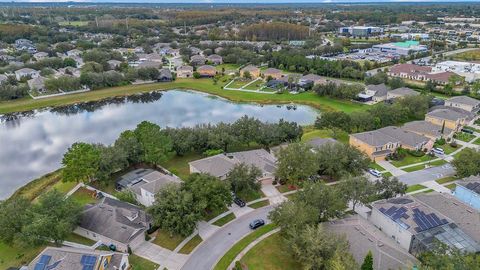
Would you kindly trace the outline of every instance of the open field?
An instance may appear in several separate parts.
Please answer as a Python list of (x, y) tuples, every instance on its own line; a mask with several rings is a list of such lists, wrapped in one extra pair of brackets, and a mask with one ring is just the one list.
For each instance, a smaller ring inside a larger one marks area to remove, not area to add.
[(31, 110), (48, 107), (55, 107), (83, 102), (100, 100), (111, 97), (133, 95), (131, 94), (155, 91), (160, 91), (176, 89), (195, 90), (219, 96), (237, 102), (254, 102), (262, 104), (285, 104), (294, 103), (308, 105), (321, 110), (337, 110), (347, 112), (361, 111), (370, 108), (370, 106), (343, 100), (340, 100), (319, 96), (312, 92), (308, 92), (297, 94), (291, 94), (287, 93), (281, 94), (267, 94), (248, 92), (223, 90), (224, 83), (213, 84), (213, 80), (209, 79), (180, 79), (169, 83), (156, 83), (140, 85), (132, 85), (101, 89), (87, 92), (36, 100), (25, 98), (13, 101), (6, 101), (0, 102), (0, 114)]
[(461, 61), (480, 61), (480, 49), (476, 50), (473, 50), (460, 53), (456, 54), (450, 57), (454, 60)]

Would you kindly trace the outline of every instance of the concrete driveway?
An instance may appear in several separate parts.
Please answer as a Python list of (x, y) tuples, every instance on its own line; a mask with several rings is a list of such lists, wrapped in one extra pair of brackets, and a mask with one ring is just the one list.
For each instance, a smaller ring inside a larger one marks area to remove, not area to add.
[(159, 269), (163, 269), (165, 267), (168, 269), (180, 269), (187, 259), (189, 257), (186, 255), (175, 253), (150, 242), (144, 242), (139, 245), (132, 248), (134, 254), (149, 260), (156, 263), (160, 265)]
[(408, 173), (398, 176), (399, 180), (408, 185), (420, 184), (424, 182), (431, 181), (442, 178), (455, 175), (455, 170), (452, 165), (446, 164), (441, 166), (428, 168), (421, 170)]
[(263, 219), (268, 223), (270, 222), (267, 217), (269, 213), (275, 206), (269, 206), (257, 209), (240, 217), (218, 230), (211, 237), (207, 239), (198, 246), (181, 269), (184, 270), (208, 270), (212, 269), (218, 260), (238, 241), (251, 232), (249, 225), (250, 222), (255, 219)]

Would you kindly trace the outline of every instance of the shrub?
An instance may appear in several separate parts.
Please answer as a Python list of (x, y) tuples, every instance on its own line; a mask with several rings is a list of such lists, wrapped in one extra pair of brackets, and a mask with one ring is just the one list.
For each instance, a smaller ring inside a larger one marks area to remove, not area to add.
[(151, 240), (151, 238), (148, 233), (145, 233), (145, 241), (147, 241)]
[(457, 148), (458, 146), (457, 142), (456, 141), (452, 141), (450, 144), (451, 147), (453, 148)]
[(438, 145), (444, 145), (446, 143), (444, 138), (443, 138), (436, 140), (435, 144), (436, 143)]
[(210, 150), (206, 150), (203, 154), (208, 157), (210, 156), (219, 155), (217, 154), (222, 154), (224, 151), (221, 149), (208, 149)]
[(416, 157), (421, 157), (425, 155), (425, 153), (424, 152), (419, 150), (414, 150), (416, 151), (409, 150), (408, 153), (413, 156)]

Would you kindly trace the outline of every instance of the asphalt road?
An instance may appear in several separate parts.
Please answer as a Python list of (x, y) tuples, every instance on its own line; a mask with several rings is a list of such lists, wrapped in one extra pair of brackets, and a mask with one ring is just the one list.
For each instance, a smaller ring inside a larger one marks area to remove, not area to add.
[(218, 230), (218, 231), (205, 241), (192, 253), (187, 261), (182, 268), (182, 270), (209, 270), (213, 268), (218, 260), (239, 240), (251, 232), (249, 225), (250, 222), (255, 219), (264, 219), (268, 224), (269, 222), (267, 217), (269, 212), (275, 207), (273, 206), (269, 206), (257, 209), (239, 218)]
[(420, 184), (427, 181), (431, 181), (442, 178), (454, 175), (455, 171), (451, 164), (445, 164), (437, 167), (433, 167), (421, 170), (403, 174), (397, 177), (400, 181), (404, 183), (409, 185)]

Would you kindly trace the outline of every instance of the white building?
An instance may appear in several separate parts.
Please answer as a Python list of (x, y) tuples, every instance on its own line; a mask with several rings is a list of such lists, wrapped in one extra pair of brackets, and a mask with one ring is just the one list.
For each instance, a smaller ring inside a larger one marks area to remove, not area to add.
[(384, 29), (380, 27), (362, 26), (352, 26), (348, 27), (343, 27), (339, 28), (339, 33), (342, 34), (348, 34), (355, 37), (366, 37), (375, 35), (379, 35), (383, 33)]
[(29, 68), (23, 68), (16, 71), (15, 72), (15, 76), (17, 80), (20, 80), (25, 77), (36, 78), (40, 76), (40, 72), (36, 70)]
[(472, 82), (480, 78), (480, 64), (467, 62), (457, 61), (445, 61), (436, 64), (432, 69), (432, 72), (448, 72), (446, 71), (452, 72), (465, 78), (466, 82)]
[(404, 56), (417, 53), (427, 52), (428, 50), (427, 46), (423, 45), (420, 45), (418, 41), (416, 41), (408, 40), (410, 41), (381, 44), (373, 45), (372, 48), (375, 51), (392, 54), (400, 55)]

